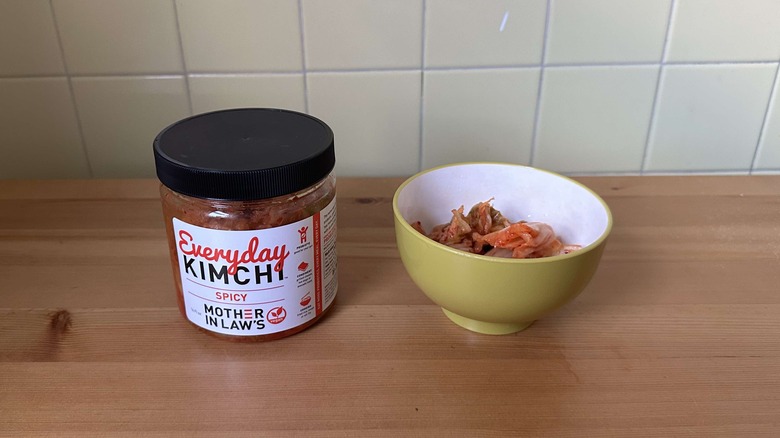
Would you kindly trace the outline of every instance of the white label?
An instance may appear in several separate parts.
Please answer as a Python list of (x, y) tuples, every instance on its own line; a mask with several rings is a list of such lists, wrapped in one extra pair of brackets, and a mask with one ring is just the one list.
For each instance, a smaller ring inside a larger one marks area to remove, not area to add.
[(224, 334), (242, 336), (256, 336), (285, 331), (311, 320), (329, 306), (335, 297), (337, 289), (336, 224), (335, 196), (326, 208), (312, 216), (297, 222), (270, 229), (242, 231), (217, 230), (196, 226), (174, 218), (173, 223), (185, 308), (188, 319), (202, 328)]

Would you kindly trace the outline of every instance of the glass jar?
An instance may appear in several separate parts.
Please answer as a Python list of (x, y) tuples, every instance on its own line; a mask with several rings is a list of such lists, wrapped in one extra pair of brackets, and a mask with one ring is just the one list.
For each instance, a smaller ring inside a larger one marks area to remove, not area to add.
[(332, 172), (335, 162), (332, 130), (317, 118), (291, 111), (264, 109), (237, 109), (204, 114), (180, 121), (162, 131), (155, 140), (154, 151), (164, 217), (179, 308), (183, 316), (198, 328), (226, 339), (260, 341), (277, 339), (297, 333), (317, 322), (333, 305), (337, 289), (335, 178)]

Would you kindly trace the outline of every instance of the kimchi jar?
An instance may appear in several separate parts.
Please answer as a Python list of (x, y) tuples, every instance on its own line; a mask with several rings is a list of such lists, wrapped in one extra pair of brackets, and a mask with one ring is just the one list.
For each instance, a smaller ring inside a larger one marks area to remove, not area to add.
[(325, 123), (306, 114), (274, 109), (233, 109), (198, 115), (178, 122), (163, 130), (154, 141), (154, 153), (179, 308), (183, 316), (197, 327), (217, 336), (232, 340), (272, 340), (295, 334), (314, 324), (332, 307), (337, 289), (336, 229), (335, 164), (333, 133)]

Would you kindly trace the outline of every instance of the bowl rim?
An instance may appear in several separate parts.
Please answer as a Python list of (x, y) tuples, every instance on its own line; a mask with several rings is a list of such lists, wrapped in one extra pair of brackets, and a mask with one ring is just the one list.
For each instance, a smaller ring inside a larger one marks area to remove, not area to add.
[[(476, 162), (461, 162), (442, 165), (433, 167), (414, 174), (401, 183), (394, 193), (392, 205), (395, 221), (418, 238), (425, 242), (456, 256), (471, 258), (499, 263), (524, 264), (547, 263), (577, 257), (593, 250), (601, 245), (611, 233), (613, 219), (611, 211), (607, 203), (594, 191), (585, 185), (571, 178), (552, 171), (522, 164), (487, 161), (478, 161)], [(444, 168), (470, 166), (472, 165), (494, 165), (525, 168), (544, 173), (563, 179), (580, 187), (592, 195), (603, 207), (607, 216), (607, 225), (601, 235), (590, 244), (579, 250), (567, 254), (538, 258), (526, 258), (522, 259), (497, 257), (475, 254), (455, 249), (431, 239), (415, 230), (402, 216), (398, 207), (398, 197), (402, 190), (414, 180), (424, 175)]]

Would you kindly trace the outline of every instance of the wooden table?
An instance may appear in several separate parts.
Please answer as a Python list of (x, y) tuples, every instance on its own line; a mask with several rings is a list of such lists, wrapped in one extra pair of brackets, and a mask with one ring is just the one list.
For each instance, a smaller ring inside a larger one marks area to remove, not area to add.
[(452, 324), (409, 280), (398, 257), (392, 225), (391, 197), (400, 179), (339, 180), (339, 295), (335, 310), (316, 326), (290, 338), (263, 344), (236, 344), (215, 339), (191, 328), (178, 313), (155, 181), (0, 182), (0, 434), (61, 437), (134, 436), (545, 436), (550, 437), (619, 436), (778, 436), (780, 432), (780, 176), (606, 177), (580, 179), (604, 196), (614, 213), (615, 225), (598, 273), (580, 298), (519, 334), (496, 337), (471, 333)]

